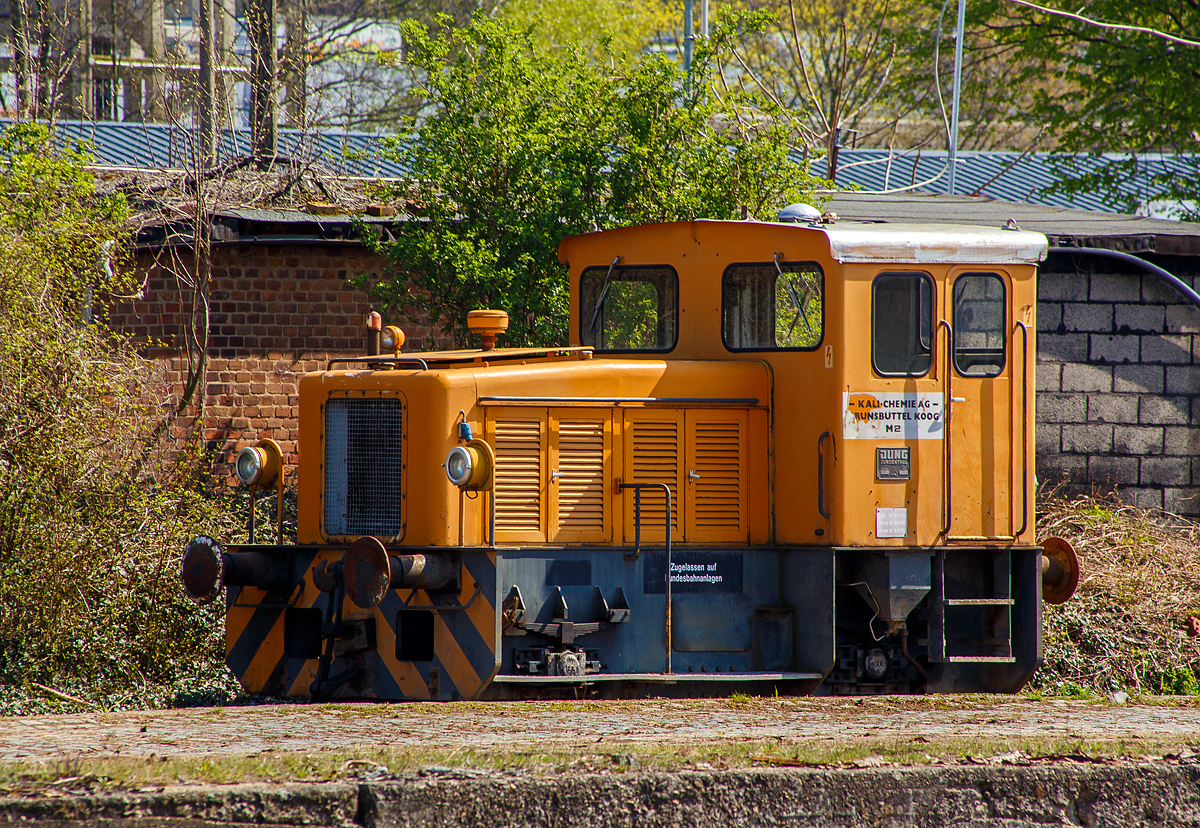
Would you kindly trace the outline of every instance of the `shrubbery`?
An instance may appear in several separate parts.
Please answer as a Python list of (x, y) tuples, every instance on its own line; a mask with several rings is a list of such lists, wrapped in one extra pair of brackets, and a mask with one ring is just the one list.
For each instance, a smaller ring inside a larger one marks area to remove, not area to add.
[(168, 458), (169, 466), (153, 466), (155, 428), (164, 413), (155, 367), (100, 321), (99, 296), (130, 289), (121, 280), (127, 210), (122, 198), (97, 198), (81, 153), (51, 149), (45, 129), (16, 124), (0, 135), (0, 219), (0, 494), (0, 684), (0, 711), (30, 710), (63, 702), (46, 687), (105, 706), (169, 703), (180, 692), (227, 687), (219, 608), (196, 608), (182, 593), (176, 572), (180, 548), (197, 530), (217, 531), (232, 512), (203, 492), (188, 471), (201, 466)]

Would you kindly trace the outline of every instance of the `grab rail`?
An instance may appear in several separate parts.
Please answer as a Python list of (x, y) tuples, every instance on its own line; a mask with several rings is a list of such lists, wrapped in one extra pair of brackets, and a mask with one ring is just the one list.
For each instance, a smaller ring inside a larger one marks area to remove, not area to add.
[(1022, 505), (1023, 520), (1020, 528), (1013, 533), (1014, 540), (1026, 531), (1029, 522), (1028, 497), (1028, 422), (1029, 374), (1028, 328), (1024, 322), (1018, 320), (1016, 325), (1020, 328), (1022, 335)]
[(942, 534), (949, 536), (952, 523), (952, 495), (951, 416), (953, 400), (952, 385), (953, 365), (952, 367), (953, 331), (952, 326), (944, 319), (940, 319), (937, 326), (946, 328), (946, 358), (944, 366), (945, 376), (945, 398), (943, 404), (944, 435), (943, 448), (945, 471), (944, 475), (945, 483), (944, 491), (945, 521)]
[(671, 493), (669, 485), (664, 483), (626, 483), (618, 481), (619, 490), (633, 489), (635, 493), (635, 548), (631, 559), (635, 559), (640, 553), (641, 527), (641, 511), (640, 507), (641, 491), (645, 489), (658, 489), (664, 492), (665, 498), (666, 581), (665, 590), (666, 607), (665, 612), (665, 674), (670, 675), (672, 671), (672, 538), (671, 534), (672, 520)]
[[(828, 519), (831, 517), (824, 507), (823, 486), (823, 442), (826, 437), (833, 437), (829, 431), (824, 431), (818, 439), (818, 508), (819, 512), (823, 518)], [(836, 442), (834, 444), (836, 453)]]
[(418, 366), (423, 370), (428, 370), (428, 365), (425, 360), (414, 357), (395, 358), (389, 357), (371, 356), (373, 357), (345, 358), (333, 358), (329, 360), (326, 370), (332, 370), (333, 366), (338, 363), (355, 364), (360, 363), (381, 364), (393, 369), (401, 364), (406, 363)]

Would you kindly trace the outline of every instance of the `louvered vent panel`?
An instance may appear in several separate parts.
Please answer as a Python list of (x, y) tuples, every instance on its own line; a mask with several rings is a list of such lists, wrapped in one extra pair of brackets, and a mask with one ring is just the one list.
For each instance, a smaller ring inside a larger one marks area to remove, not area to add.
[(562, 475), (558, 481), (558, 530), (572, 532), (601, 532), (604, 527), (604, 495), (605, 491), (604, 468), (604, 421), (560, 421), (558, 425), (558, 469)]
[[(680, 424), (675, 421), (636, 421), (631, 425), (632, 441), (632, 479), (628, 482), (645, 483), (664, 483), (670, 485), (672, 500), (672, 529), (678, 528), (678, 493), (677, 488), (679, 464)], [(660, 491), (648, 490), (642, 492), (642, 529), (662, 527), (664, 522), (664, 499)]]
[(496, 481), (496, 527), (498, 531), (537, 532), (541, 530), (541, 460), (542, 450), (540, 422), (535, 420), (496, 421), (495, 427)]
[(695, 481), (693, 516), (694, 525), (700, 530), (739, 529), (741, 515), (740, 466), (740, 423), (736, 421), (700, 421), (695, 424), (695, 471), (699, 476)]

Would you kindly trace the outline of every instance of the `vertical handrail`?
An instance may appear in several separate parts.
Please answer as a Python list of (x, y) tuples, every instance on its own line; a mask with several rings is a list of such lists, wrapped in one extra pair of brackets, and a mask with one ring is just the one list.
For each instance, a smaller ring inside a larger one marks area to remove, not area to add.
[(633, 489), (635, 493), (635, 549), (640, 550), (640, 524), (641, 520), (640, 505), (640, 493), (642, 489), (659, 489), (665, 494), (665, 541), (666, 545), (665, 622), (665, 674), (672, 675), (672, 499), (669, 485), (662, 483), (630, 483), (618, 482), (619, 490)]
[(824, 506), (823, 487), (823, 442), (825, 438), (831, 436), (830, 431), (824, 431), (818, 439), (818, 510), (822, 517), (826, 519), (830, 519), (830, 515), (826, 510)]
[(953, 398), (952, 387), (953, 361), (952, 351), (953, 347), (953, 328), (945, 319), (938, 319), (938, 327), (946, 329), (946, 358), (943, 368), (945, 372), (943, 414), (945, 432), (943, 442), (944, 466), (944, 492), (945, 518), (942, 534), (949, 536), (952, 523), (952, 484), (951, 423)]
[(1022, 511), (1023, 519), (1020, 529), (1013, 533), (1014, 540), (1024, 533), (1028, 526), (1029, 511), (1028, 482), (1028, 432), (1029, 370), (1028, 328), (1024, 322), (1018, 320), (1016, 324), (1020, 328), (1022, 335), (1022, 456), (1021, 464), (1022, 474)]

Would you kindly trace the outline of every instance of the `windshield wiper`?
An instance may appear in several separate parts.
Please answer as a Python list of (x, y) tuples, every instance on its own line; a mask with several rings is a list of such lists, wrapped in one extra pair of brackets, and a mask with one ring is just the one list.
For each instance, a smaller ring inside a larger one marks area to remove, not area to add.
[(594, 331), (609, 289), (611, 275), (615, 266), (622, 261), (622, 256), (617, 256), (612, 261), (609, 266), (606, 276), (601, 288), (589, 328), (589, 333)]

